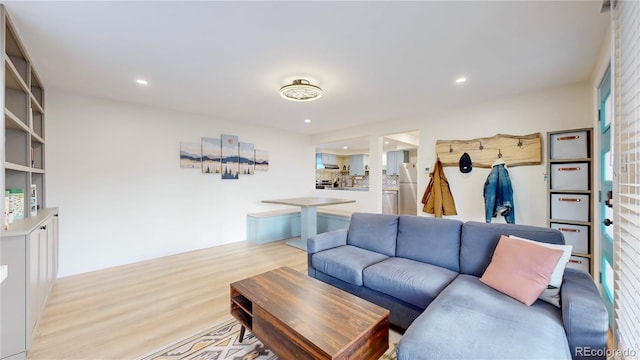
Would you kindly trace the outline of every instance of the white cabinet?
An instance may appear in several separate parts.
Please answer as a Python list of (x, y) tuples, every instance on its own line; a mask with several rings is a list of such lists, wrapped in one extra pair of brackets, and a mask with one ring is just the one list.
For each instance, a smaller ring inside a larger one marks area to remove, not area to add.
[(332, 164), (334, 165), (338, 163), (336, 154), (322, 153), (322, 160), (323, 164)]
[(5, 231), (0, 239), (0, 262), (9, 265), (11, 272), (10, 276), (1, 284), (0, 299), (0, 317), (2, 321), (0, 327), (0, 343), (2, 344), (0, 358), (4, 359), (15, 356), (19, 357), (29, 349), (34, 332), (46, 303), (47, 298), (57, 276), (58, 260), (58, 208), (47, 208), (39, 211), (37, 216), (33, 216), (20, 222), (17, 226), (13, 226), (9, 231)]
[(316, 153), (316, 168), (319, 169), (323, 169), (326, 167), (323, 165), (328, 164), (337, 165), (338, 163), (338, 157), (336, 154), (322, 153)]
[(400, 150), (398, 151), (390, 151), (386, 153), (387, 161), (387, 170), (386, 175), (398, 175), (400, 166), (404, 163), (409, 162), (409, 151)]
[(562, 232), (567, 244), (573, 245), (573, 256), (567, 266), (585, 270), (592, 273), (594, 216), (592, 202), (593, 198), (592, 179), (592, 129), (574, 129), (576, 130), (557, 131), (547, 133), (549, 156), (547, 170), (549, 177), (548, 182), (548, 226)]
[(53, 216), (48, 218), (29, 234), (28, 245), (28, 251), (30, 255), (29, 272), (29, 311), (28, 315), (29, 319), (29, 327), (30, 331), (34, 331), (41, 313), (44, 308), (45, 303), (56, 276), (53, 265), (57, 260), (57, 253), (54, 248), (57, 248), (57, 240), (53, 232)]
[(355, 155), (350, 155), (350, 163), (349, 174), (352, 176), (365, 176), (368, 171), (368, 154), (359, 154)]
[[(24, 358), (40, 314), (57, 273), (57, 216), (57, 209), (46, 209), (45, 168), (45, 113), (44, 109), (45, 101), (44, 90), (28, 55), (24, 49), (5, 7), (0, 4), (0, 59), (4, 66), (2, 94), (0, 94), (0, 108), (3, 112), (0, 129), (0, 136), (3, 140), (0, 161), (0, 190), (12, 189), (25, 194), (23, 202), (24, 218), (13, 222), (7, 231), (0, 227), (0, 264), (8, 265), (11, 273), (0, 286), (0, 359)], [(34, 184), (37, 192), (37, 215), (30, 211), (31, 200), (30, 191)], [(0, 201), (0, 214), (4, 214), (4, 201)]]

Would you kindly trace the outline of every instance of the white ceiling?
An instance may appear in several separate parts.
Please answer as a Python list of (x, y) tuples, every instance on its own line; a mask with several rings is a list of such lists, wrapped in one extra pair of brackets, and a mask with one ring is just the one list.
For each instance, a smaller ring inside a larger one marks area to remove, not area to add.
[[(369, 137), (366, 136), (354, 138), (337, 140), (337, 141), (319, 144), (316, 145), (317, 152), (328, 152), (343, 155), (357, 154), (369, 151)], [(383, 137), (382, 151), (388, 151), (415, 149), (419, 147), (419, 131), (408, 132), (395, 134), (390, 134)]]
[[(544, 1), (400, 2), (396, 1), (318, 2), (211, 2), (163, 1), (109, 2), (9, 1), (5, 4), (34, 63), (44, 87), (207, 115), (212, 118), (260, 124), (305, 134), (314, 134), (369, 123), (414, 117), (530, 91), (588, 80), (606, 31), (608, 15), (600, 14), (601, 1)], [(306, 78), (326, 90), (322, 99), (311, 103), (296, 103), (283, 100), (278, 93), (280, 87), (299, 77)], [(462, 74), (470, 79), (462, 87), (453, 83)], [(150, 81), (145, 88), (134, 83), (138, 77)]]

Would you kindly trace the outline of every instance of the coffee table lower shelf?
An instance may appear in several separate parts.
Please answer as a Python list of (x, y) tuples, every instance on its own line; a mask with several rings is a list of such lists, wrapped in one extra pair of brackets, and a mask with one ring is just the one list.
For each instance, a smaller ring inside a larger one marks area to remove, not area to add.
[(282, 360), (327, 359), (378, 359), (388, 348), (389, 322), (389, 311), (289, 268), (284, 267), (236, 282), (231, 284), (231, 313), (243, 326), (240, 335), (242, 339), (246, 327), (269, 349)]

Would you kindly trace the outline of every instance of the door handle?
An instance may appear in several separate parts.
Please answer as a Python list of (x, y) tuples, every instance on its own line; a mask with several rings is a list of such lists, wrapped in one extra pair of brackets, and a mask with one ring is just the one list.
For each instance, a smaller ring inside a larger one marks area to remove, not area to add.
[(579, 171), (580, 169), (580, 167), (566, 167), (562, 168), (558, 168), (558, 171)]
[(581, 136), (577, 135), (573, 135), (575, 136), (569, 136), (559, 137), (558, 136), (557, 141), (567, 141), (580, 139), (578, 138)]
[(602, 222), (604, 225), (608, 227), (609, 226), (613, 224), (613, 221), (609, 220), (611, 219), (605, 218)]

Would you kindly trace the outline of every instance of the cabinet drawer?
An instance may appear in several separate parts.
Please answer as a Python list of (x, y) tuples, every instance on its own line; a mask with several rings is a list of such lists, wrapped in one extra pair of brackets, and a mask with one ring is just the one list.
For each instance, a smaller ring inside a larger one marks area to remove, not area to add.
[(573, 247), (572, 251), (578, 253), (589, 254), (589, 226), (581, 225), (577, 225), (557, 223), (551, 223), (550, 227), (558, 230), (563, 234), (565, 241), (566, 245), (572, 245)]
[(580, 221), (589, 222), (590, 196), (585, 194), (551, 194), (551, 219), (558, 219), (574, 221)]
[(567, 159), (588, 158), (588, 146), (587, 131), (579, 131), (577, 132), (572, 132), (555, 134), (551, 135), (550, 154), (550, 159)]
[(565, 163), (563, 164), (551, 164), (551, 172), (550, 176), (551, 180), (551, 190), (589, 190), (589, 163)]
[(576, 256), (571, 256), (567, 264), (567, 268), (572, 268), (582, 270), (588, 273), (590, 273), (590, 260), (591, 259), (582, 257)]

